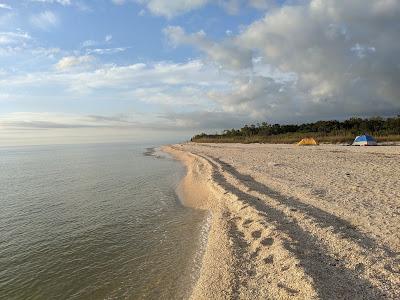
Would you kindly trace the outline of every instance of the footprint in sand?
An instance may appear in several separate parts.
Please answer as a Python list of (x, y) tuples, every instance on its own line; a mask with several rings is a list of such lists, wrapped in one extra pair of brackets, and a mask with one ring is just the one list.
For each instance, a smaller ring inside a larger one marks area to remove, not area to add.
[(286, 271), (290, 269), (290, 266), (285, 266), (281, 268), (282, 273), (283, 272)]
[(264, 221), (258, 221), (258, 223), (266, 228), (268, 224)]
[(270, 255), (264, 259), (264, 262), (267, 264), (273, 264), (274, 260), (274, 256), (272, 255)]
[(258, 247), (256, 250), (256, 251), (253, 252), (250, 256), (251, 259), (253, 259), (257, 257), (259, 253), (260, 250), (262, 250)]
[(360, 263), (359, 263), (355, 266), (355, 270), (357, 273), (361, 273), (365, 271), (365, 268), (364, 264)]
[(251, 235), (254, 239), (259, 239), (261, 236), (261, 231), (259, 230), (252, 232)]
[(243, 226), (246, 226), (252, 223), (254, 221), (250, 219), (246, 219), (243, 223)]
[(295, 295), (299, 293), (299, 291), (291, 288), (281, 283), (278, 283), (277, 287), (278, 286), (280, 288), (285, 290), (288, 294)]
[(263, 246), (270, 246), (274, 243), (274, 239), (272, 238), (266, 238), (262, 240), (261, 243)]

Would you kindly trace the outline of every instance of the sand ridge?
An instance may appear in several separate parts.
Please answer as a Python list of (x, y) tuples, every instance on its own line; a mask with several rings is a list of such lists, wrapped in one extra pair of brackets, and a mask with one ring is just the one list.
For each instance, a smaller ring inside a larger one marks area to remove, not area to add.
[(210, 231), (199, 279), (192, 293), (192, 299), (400, 299), (400, 181), (400, 147), (379, 147), (369, 148), (334, 146), (324, 146), (305, 148), (288, 145), (214, 145), (189, 143), (164, 148), (186, 164), (188, 172), (181, 186), (183, 199), (190, 199), (190, 206), (210, 210), (212, 214)]

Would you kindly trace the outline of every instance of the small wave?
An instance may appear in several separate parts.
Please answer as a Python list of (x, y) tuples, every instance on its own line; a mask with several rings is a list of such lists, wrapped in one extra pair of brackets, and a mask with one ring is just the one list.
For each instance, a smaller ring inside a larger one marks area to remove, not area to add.
[(211, 225), (212, 217), (212, 213), (208, 212), (204, 219), (199, 235), (198, 242), (198, 249), (194, 255), (191, 276), (190, 281), (191, 287), (190, 294), (191, 294), (200, 276), (203, 258), (205, 253), (208, 240), (209, 233)]
[(144, 156), (154, 157), (155, 158), (162, 159), (169, 158), (169, 157), (166, 153), (162, 152), (160, 148), (152, 147), (148, 148), (146, 148), (146, 149), (143, 153)]
[(151, 148), (146, 148), (146, 149), (143, 153), (144, 156), (154, 156), (155, 152), (156, 152), (154, 147), (149, 147)]

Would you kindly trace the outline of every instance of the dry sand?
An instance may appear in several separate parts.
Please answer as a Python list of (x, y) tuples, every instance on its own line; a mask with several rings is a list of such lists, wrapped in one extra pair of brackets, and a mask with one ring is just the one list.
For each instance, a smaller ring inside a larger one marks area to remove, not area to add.
[(210, 230), (199, 279), (193, 290), (192, 299), (400, 299), (400, 147), (393, 146), (377, 147), (356, 147), (334, 146), (301, 147), (289, 145), (190, 144), (172, 146), (163, 148), (187, 165), (187, 174), (180, 187), (180, 191), (188, 206), (210, 210), (212, 214)]

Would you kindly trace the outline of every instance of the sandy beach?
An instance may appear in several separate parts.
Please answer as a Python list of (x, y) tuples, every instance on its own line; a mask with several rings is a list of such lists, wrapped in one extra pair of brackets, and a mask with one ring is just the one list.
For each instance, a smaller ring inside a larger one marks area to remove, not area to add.
[(366, 147), (350, 147), (335, 145), (324, 145), (313, 147), (300, 147), (292, 145), (193, 144), (189, 143), (162, 148), (187, 166), (187, 174), (180, 185), (179, 192), (187, 205), (195, 208), (209, 210), (212, 214), (208, 240), (203, 259), (199, 278), (192, 292), (191, 299), (400, 299), (400, 146)]

